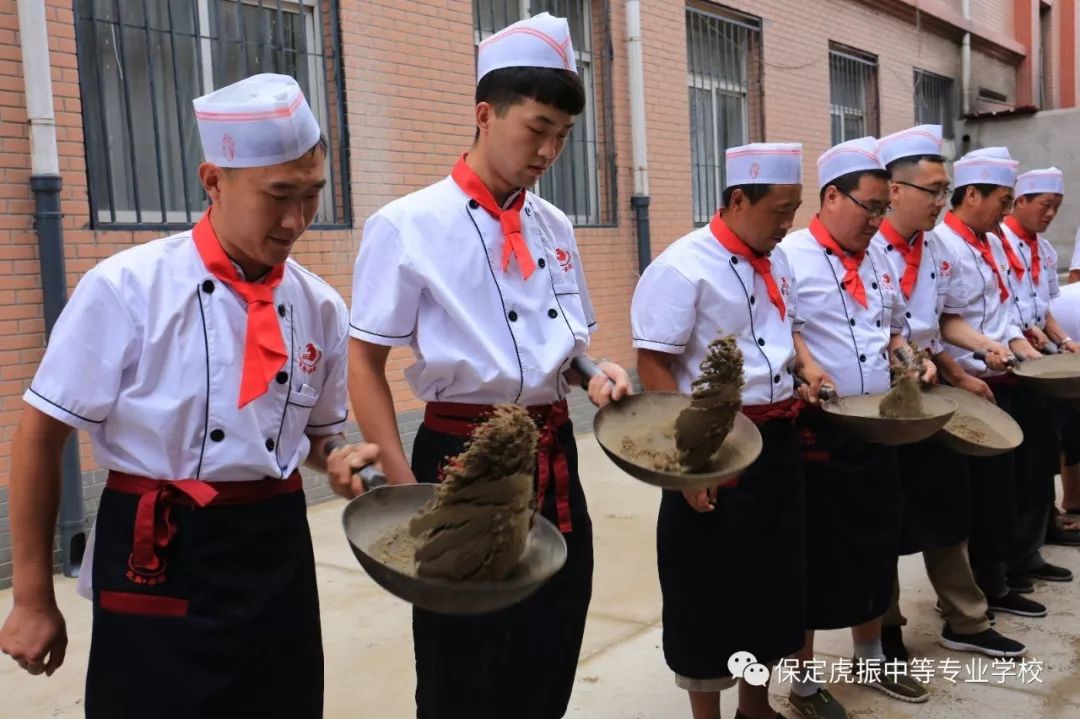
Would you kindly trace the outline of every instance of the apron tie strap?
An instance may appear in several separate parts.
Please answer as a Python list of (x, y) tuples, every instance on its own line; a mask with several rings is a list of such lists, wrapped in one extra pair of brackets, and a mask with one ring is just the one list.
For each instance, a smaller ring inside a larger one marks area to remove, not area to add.
[(297, 471), (286, 480), (269, 479), (250, 482), (205, 482), (194, 479), (169, 480), (153, 479), (110, 470), (106, 485), (107, 489), (120, 493), (139, 495), (135, 519), (131, 555), (129, 561), (131, 571), (143, 577), (153, 577), (162, 573), (165, 567), (157, 552), (166, 548), (176, 536), (177, 527), (171, 515), (172, 506), (195, 507), (201, 508), (216, 504), (235, 504), (252, 503), (278, 495), (302, 490), (302, 479)]

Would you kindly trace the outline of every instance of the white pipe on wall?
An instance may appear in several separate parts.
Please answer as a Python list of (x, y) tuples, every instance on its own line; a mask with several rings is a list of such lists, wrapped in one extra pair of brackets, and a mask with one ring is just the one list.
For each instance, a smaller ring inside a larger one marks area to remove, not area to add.
[(649, 192), (647, 157), (646, 120), (644, 86), (644, 73), (641, 28), (640, 0), (627, 0), (626, 8), (628, 43), (629, 90), (631, 109), (632, 151), (634, 195), (648, 196)]
[(46, 21), (45, 0), (18, 0), (20, 41), (22, 53), (22, 65), (27, 103), (27, 111), (30, 129), (32, 174), (36, 176), (47, 175), (59, 176), (59, 168), (49, 51)]
[(972, 56), (970, 24), (972, 18), (971, 11), (971, 0), (963, 0), (962, 7), (962, 12), (966, 25), (962, 43), (962, 109), (965, 116), (971, 113), (972, 106), (971, 98), (972, 84)]

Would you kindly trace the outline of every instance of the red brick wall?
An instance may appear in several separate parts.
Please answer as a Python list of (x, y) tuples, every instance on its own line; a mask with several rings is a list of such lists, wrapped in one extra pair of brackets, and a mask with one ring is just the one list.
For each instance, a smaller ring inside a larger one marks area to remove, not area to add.
[[(462, 0), (340, 0), (340, 16), (351, 164), (349, 171), (354, 230), (310, 232), (299, 245), (297, 258), (350, 297), (351, 271), (364, 219), (382, 204), (443, 177), (472, 139), (473, 39), (471, 4)], [(879, 55), (882, 132), (899, 130), (913, 122), (912, 66), (954, 77), (959, 76), (959, 51), (956, 43), (930, 34), (897, 17), (873, 12), (862, 3), (827, 0), (731, 0), (728, 5), (763, 18), (766, 140), (802, 141), (806, 146), (807, 199), (798, 221), (807, 222), (816, 203), (815, 157), (829, 145), (828, 42), (835, 41)], [(0, 3), (0, 403), (0, 486), (7, 481), (10, 442), (21, 406), (20, 396), (40, 358), (44, 341), (29, 178), (29, 152), (15, 2)], [(653, 249), (654, 254), (692, 227), (684, 4), (673, 0), (645, 0), (642, 4)], [(636, 242), (630, 202), (632, 183), (624, 3), (610, 0), (610, 26), (613, 48), (612, 97), (618, 192), (615, 228), (580, 228), (578, 236), (600, 325), (595, 352), (630, 364), (629, 299), (636, 281)], [(91, 231), (71, 0), (48, 0), (48, 30), (64, 189), (66, 260), (70, 287), (99, 259), (161, 233)], [(418, 407), (400, 376), (409, 355), (402, 349), (391, 354), (392, 386), (401, 411)], [(975, 0), (977, 15), (994, 26), (1008, 24), (1011, 0)], [(977, 55), (975, 65), (998, 74), (1011, 71), (999, 61)], [(84, 451), (83, 468), (93, 467)]]

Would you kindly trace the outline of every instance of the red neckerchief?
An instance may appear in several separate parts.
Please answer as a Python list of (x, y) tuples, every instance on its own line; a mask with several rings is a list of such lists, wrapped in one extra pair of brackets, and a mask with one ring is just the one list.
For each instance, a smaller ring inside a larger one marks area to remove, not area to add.
[(999, 270), (988, 239), (985, 233), (977, 234), (951, 211), (948, 211), (943, 222), (949, 227), (981, 255), (985, 263), (991, 268), (997, 281), (1001, 302), (1007, 301), (1009, 294), (1006, 283)]
[(523, 278), (527, 280), (535, 270), (535, 264), (523, 235), (520, 215), (525, 199), (525, 191), (521, 190), (511, 205), (505, 208), (500, 207), (490, 190), (465, 160), (468, 155), (463, 155), (458, 161), (452, 171), (452, 178), (462, 191), (475, 201), (494, 218), (499, 221), (504, 239), (502, 254), (502, 269), (506, 272), (512, 256), (516, 256)]
[(723, 247), (733, 254), (743, 258), (747, 260), (757, 275), (761, 276), (764, 281), (771, 302), (778, 310), (782, 319), (786, 319), (786, 307), (781, 293), (771, 272), (771, 262), (769, 257), (760, 254), (753, 250), (727, 226), (719, 212), (711, 219), (710, 228), (713, 235)]
[(243, 278), (223, 249), (210, 222), (209, 209), (192, 231), (195, 246), (206, 268), (219, 280), (228, 286), (247, 303), (247, 322), (244, 355), (238, 404), (239, 409), (266, 392), (270, 383), (288, 360), (288, 356), (274, 303), (273, 292), (283, 279), (285, 267), (284, 263), (274, 266), (262, 282), (250, 282)]
[(865, 288), (858, 272), (866, 252), (850, 253), (842, 249), (816, 215), (810, 222), (809, 231), (820, 245), (833, 253), (840, 261), (845, 270), (842, 286), (846, 289), (856, 302), (867, 309), (868, 305)]
[(910, 242), (901, 236), (887, 218), (880, 225), (880, 230), (887, 241), (903, 258), (906, 266), (901, 282), (901, 287), (905, 298), (909, 300), (913, 292), (919, 273), (924, 242), (924, 233), (920, 231), (916, 234), (914, 242)]
[[(1018, 237), (1027, 244), (1030, 250), (1032, 258), (1031, 269), (1033, 283), (1038, 285), (1040, 279), (1041, 269), (1041, 265), (1039, 249), (1039, 239), (1036, 233), (1029, 232), (1021, 226), (1014, 216), (1010, 215), (1005, 218), (1004, 224)], [(1013, 263), (1014, 252), (1010, 258), (1010, 264)], [(1003, 242), (1007, 248), (1007, 254), (1009, 254), (1011, 249)], [(1022, 276), (1022, 265), (1021, 272), (1017, 275), (1018, 279)], [(1014, 265), (1014, 273), (1016, 269)]]

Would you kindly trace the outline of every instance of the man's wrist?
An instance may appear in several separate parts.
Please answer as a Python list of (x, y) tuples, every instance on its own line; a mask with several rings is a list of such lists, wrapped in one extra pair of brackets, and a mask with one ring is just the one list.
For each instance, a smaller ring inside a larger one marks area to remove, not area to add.
[(343, 436), (339, 434), (331, 437), (325, 442), (322, 449), (324, 457), (328, 457), (336, 450), (342, 447), (347, 446), (347, 442)]

